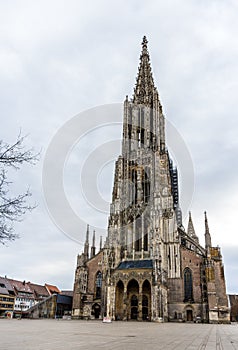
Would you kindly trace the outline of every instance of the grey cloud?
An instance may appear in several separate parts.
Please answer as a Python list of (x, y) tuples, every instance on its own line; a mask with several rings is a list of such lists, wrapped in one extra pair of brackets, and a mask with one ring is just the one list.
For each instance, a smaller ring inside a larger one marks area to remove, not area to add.
[[(237, 99), (238, 51), (234, 41), (238, 33), (237, 15), (238, 6), (236, 1), (197, 2), (177, 1), (130, 1), (110, 2), (105, 0), (98, 3), (77, 1), (25, 2), (1, 3), (1, 25), (0, 36), (1, 46), (0, 70), (1, 138), (12, 141), (20, 129), (30, 134), (26, 144), (34, 143), (36, 150), (42, 148), (42, 159), (35, 168), (26, 168), (13, 177), (20, 177), (20, 182), (15, 181), (14, 191), (21, 191), (24, 186), (31, 184), (35, 200), (39, 203), (39, 207), (16, 226), (22, 234), (22, 238), (8, 247), (0, 247), (0, 274), (20, 278), (29, 279), (36, 282), (47, 281), (65, 288), (72, 288), (75, 257), (81, 247), (62, 234), (49, 219), (42, 196), (41, 181), (41, 169), (45, 150), (56, 131), (69, 119), (84, 109), (106, 103), (123, 102), (126, 94), (132, 95), (136, 76), (142, 36), (147, 33), (154, 75), (166, 116), (180, 132), (188, 146), (194, 163), (196, 184), (193, 203), (191, 208), (199, 235), (203, 240), (203, 209), (208, 210), (214, 241), (222, 245), (228, 240), (237, 248), (238, 242), (235, 234), (237, 201), (234, 194), (237, 188), (237, 139), (238, 121), (236, 110)], [(84, 158), (73, 152), (66, 168), (66, 187), (75, 209), (81, 202), (74, 190), (79, 184), (77, 160)], [(238, 290), (238, 286), (235, 282), (237, 260), (229, 247), (223, 249), (229, 290)], [(99, 227), (107, 227), (107, 216), (96, 216), (84, 208), (85, 219), (93, 226), (96, 221)], [(106, 196), (106, 184), (114, 175), (107, 173), (102, 189)], [(83, 154), (91, 151), (86, 142), (78, 150)], [(59, 275), (59, 267), (63, 259), (66, 267), (63, 274)], [(111, 196), (111, 184), (108, 188), (108, 196)]]

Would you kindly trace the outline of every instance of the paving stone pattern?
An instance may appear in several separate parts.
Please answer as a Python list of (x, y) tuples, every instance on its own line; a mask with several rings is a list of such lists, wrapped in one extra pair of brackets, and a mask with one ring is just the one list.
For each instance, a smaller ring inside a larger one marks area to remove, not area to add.
[(2, 350), (74, 350), (82, 349), (87, 350), (106, 349), (111, 350), (115, 349), (126, 350), (147, 350), (162, 349), (191, 350), (200, 349), (213, 350), (217, 349), (222, 350), (230, 350), (238, 349), (238, 324), (224, 325), (196, 324), (129, 322), (114, 322), (110, 324), (104, 324), (99, 321), (48, 320), (30, 320), (26, 319), (18, 320), (12, 320), (0, 319), (0, 326), (1, 337), (0, 348)]

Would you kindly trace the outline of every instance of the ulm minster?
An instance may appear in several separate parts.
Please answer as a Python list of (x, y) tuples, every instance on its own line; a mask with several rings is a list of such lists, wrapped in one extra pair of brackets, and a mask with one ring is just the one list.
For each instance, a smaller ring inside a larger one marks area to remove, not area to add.
[(179, 203), (178, 175), (167, 149), (165, 137), (165, 120), (157, 89), (153, 79), (146, 37), (144, 37), (134, 93), (131, 99), (126, 98), (124, 104), (122, 151), (116, 162), (112, 198), (108, 223), (108, 233), (104, 246), (100, 245), (99, 251), (96, 255), (95, 240), (95, 231), (93, 235), (91, 249), (89, 245), (89, 226), (87, 229), (84, 250), (78, 257), (74, 283), (73, 318), (90, 319), (107, 317), (113, 320), (190, 321), (197, 321), (213, 323), (229, 323), (230, 319), (222, 258), (220, 248), (213, 246), (206, 213), (205, 214), (205, 247), (201, 245), (194, 229), (191, 213), (186, 231), (182, 223), (182, 214)]

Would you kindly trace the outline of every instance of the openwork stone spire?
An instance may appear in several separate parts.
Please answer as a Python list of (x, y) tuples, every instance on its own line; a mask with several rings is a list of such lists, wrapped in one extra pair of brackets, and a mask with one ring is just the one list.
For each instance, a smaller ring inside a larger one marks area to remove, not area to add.
[(189, 212), (189, 218), (187, 232), (188, 235), (198, 242), (198, 238), (195, 232), (195, 231), (191, 215), (191, 212)]
[(153, 104), (153, 93), (155, 89), (152, 73), (150, 63), (150, 59), (147, 47), (147, 43), (148, 43), (146, 36), (143, 37), (142, 46), (142, 50), (140, 58), (140, 62), (139, 66), (137, 79), (136, 84), (134, 91), (134, 95), (133, 102), (138, 104), (142, 104), (152, 106)]
[(205, 218), (205, 248), (207, 249), (211, 247), (212, 246), (211, 241), (211, 237), (208, 224), (207, 216), (206, 211), (204, 212)]
[(95, 239), (95, 229), (93, 232), (92, 244), (91, 249), (91, 258), (95, 256), (96, 252)]
[(86, 238), (84, 246), (84, 253), (86, 258), (90, 257), (89, 256), (89, 225), (87, 225)]

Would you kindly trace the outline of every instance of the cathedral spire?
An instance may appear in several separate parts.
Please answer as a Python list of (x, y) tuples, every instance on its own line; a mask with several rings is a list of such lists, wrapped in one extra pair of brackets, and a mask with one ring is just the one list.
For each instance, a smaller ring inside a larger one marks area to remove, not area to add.
[(207, 249), (211, 247), (212, 246), (211, 241), (211, 237), (208, 224), (207, 216), (206, 211), (204, 212), (205, 218), (205, 248)]
[(149, 53), (147, 48), (147, 44), (148, 42), (146, 36), (143, 37), (142, 46), (142, 51), (140, 57), (140, 61), (136, 83), (136, 85), (134, 91), (134, 95), (133, 102), (139, 104), (143, 104), (147, 105), (152, 106), (153, 102), (153, 93), (155, 88), (151, 69)]
[(92, 244), (91, 249), (91, 258), (95, 256), (96, 251), (95, 242), (95, 229), (93, 232)]
[(84, 254), (86, 259), (90, 258), (89, 257), (89, 225), (87, 225), (86, 238), (84, 246)]
[(189, 210), (189, 218), (187, 232), (188, 235), (198, 242), (198, 238), (195, 231), (192, 219), (191, 213)]

